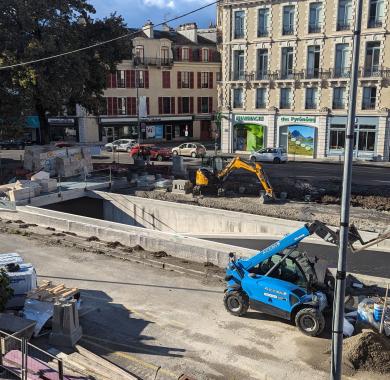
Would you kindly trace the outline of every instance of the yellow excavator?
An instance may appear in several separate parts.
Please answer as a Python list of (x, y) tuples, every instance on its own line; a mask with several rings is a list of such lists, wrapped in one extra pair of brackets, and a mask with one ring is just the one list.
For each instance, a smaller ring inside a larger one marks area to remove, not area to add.
[(259, 180), (265, 192), (264, 201), (275, 200), (275, 196), (274, 191), (262, 167), (259, 163), (251, 162), (246, 162), (238, 156), (229, 162), (227, 162), (227, 158), (219, 156), (205, 158), (207, 163), (203, 162), (201, 167), (196, 172), (194, 194), (198, 195), (205, 191), (217, 191), (219, 196), (223, 196), (224, 192), (223, 183), (232, 172), (236, 170), (242, 169), (255, 174)]

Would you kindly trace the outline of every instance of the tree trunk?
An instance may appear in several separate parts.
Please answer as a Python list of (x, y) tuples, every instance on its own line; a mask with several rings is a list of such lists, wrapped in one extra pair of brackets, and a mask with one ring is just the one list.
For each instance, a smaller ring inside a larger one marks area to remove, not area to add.
[(39, 139), (39, 144), (42, 145), (49, 144), (50, 142), (50, 127), (46, 117), (46, 113), (43, 107), (38, 106), (37, 104), (36, 109), (40, 122)]

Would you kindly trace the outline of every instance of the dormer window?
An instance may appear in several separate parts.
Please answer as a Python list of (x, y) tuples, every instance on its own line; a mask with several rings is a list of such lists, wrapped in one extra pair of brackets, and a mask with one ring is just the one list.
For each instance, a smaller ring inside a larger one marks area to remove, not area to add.
[(188, 61), (189, 59), (189, 49), (187, 47), (183, 47), (182, 50), (182, 60), (184, 61)]
[(205, 62), (209, 62), (209, 49), (202, 49), (202, 61)]

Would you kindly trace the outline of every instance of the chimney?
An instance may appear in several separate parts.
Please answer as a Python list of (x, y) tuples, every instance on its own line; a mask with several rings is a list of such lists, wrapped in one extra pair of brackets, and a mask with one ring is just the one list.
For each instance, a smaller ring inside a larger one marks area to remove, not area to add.
[(181, 25), (178, 27), (177, 32), (193, 42), (196, 43), (198, 42), (197, 24), (195, 23), (189, 23)]
[(149, 19), (145, 24), (142, 29), (145, 34), (148, 38), (154, 38), (153, 26), (154, 26), (152, 22)]

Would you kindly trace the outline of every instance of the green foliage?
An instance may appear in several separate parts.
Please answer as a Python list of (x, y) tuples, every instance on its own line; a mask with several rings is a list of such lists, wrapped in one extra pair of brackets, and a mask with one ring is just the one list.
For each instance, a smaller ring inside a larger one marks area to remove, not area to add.
[(13, 294), (13, 290), (11, 289), (10, 284), (9, 278), (7, 274), (4, 270), (5, 269), (0, 269), (0, 312), (4, 311), (6, 304)]
[[(0, 115), (18, 116), (35, 114), (40, 117), (43, 136), (47, 138), (47, 129), (46, 115), (61, 115), (65, 108), (74, 109), (76, 104), (80, 104), (89, 111), (97, 112), (106, 83), (107, 70), (113, 70), (118, 62), (131, 56), (131, 40), (126, 38), (111, 43), (55, 59), (9, 70), (0, 70)], [(122, 17), (113, 14), (102, 20), (90, 18), (96, 10), (85, 0), (36, 0), (32, 1), (18, 0), (1, 0), (0, 5), (0, 66), (9, 65), (41, 58), (77, 49), (126, 34), (128, 31)]]

